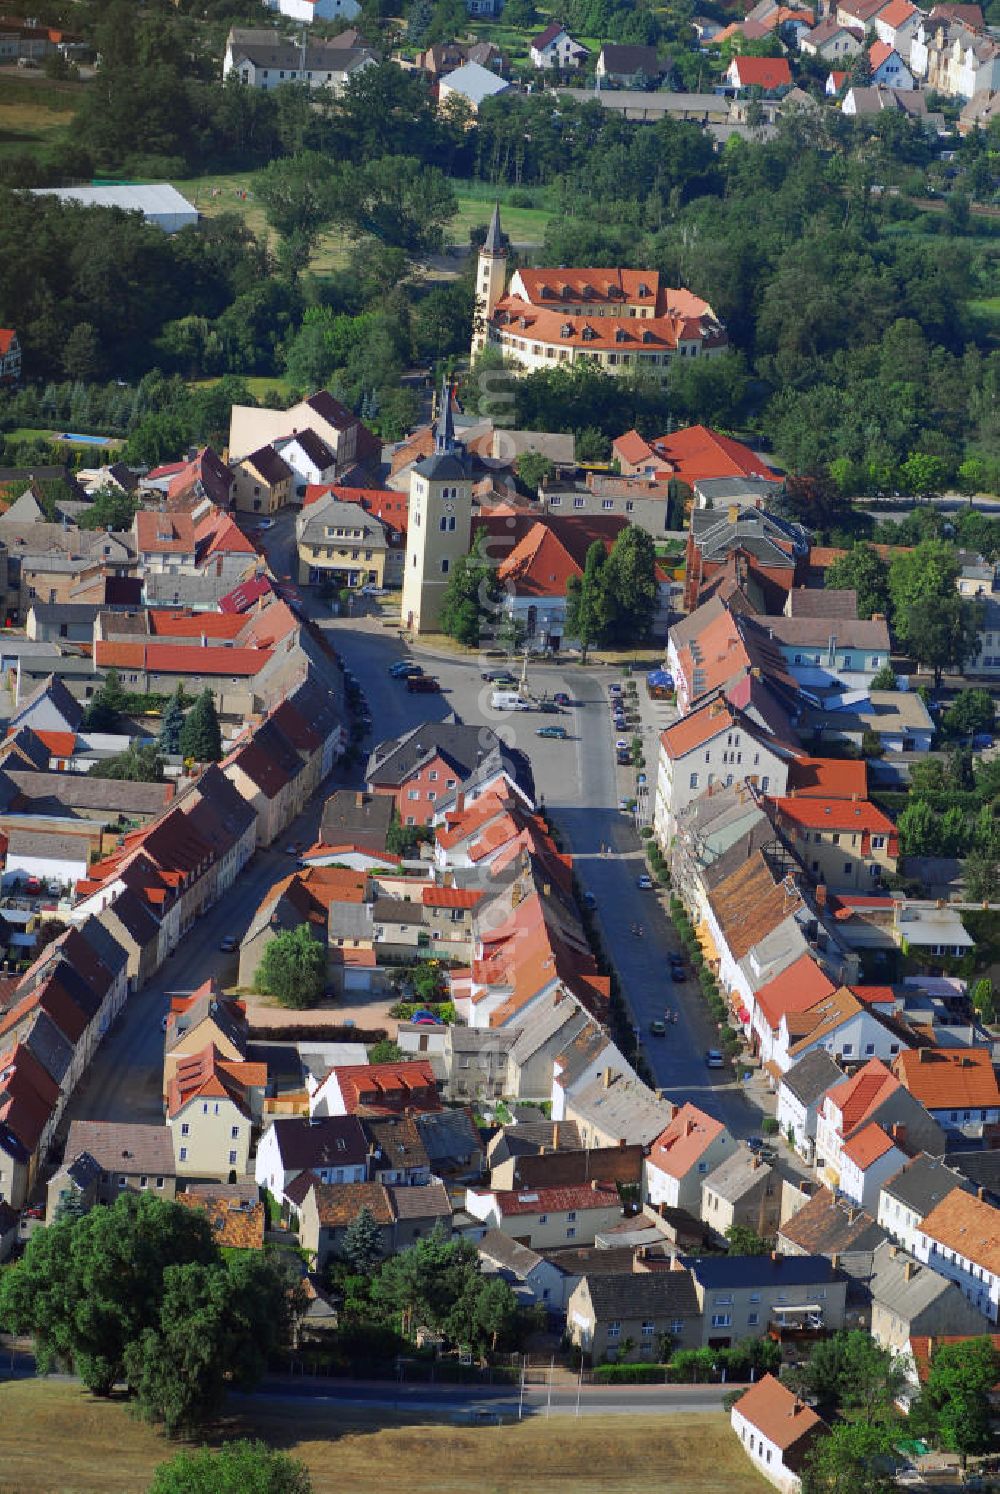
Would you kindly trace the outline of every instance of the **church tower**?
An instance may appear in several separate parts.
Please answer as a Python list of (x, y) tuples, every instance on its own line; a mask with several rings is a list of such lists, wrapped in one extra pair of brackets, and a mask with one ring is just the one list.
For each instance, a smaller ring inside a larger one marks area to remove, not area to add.
[(505, 291), (507, 274), (507, 254), (501, 230), (498, 202), (492, 216), (485, 241), (479, 253), (477, 272), (471, 353), (473, 360), (487, 343), (488, 322)]
[(450, 390), (446, 380), (442, 384), (435, 427), (433, 453), (415, 464), (411, 471), (406, 553), (401, 610), (403, 627), (417, 634), (438, 630), (442, 600), (456, 562), (467, 555), (471, 546), (472, 490), (476, 464), (455, 434)]

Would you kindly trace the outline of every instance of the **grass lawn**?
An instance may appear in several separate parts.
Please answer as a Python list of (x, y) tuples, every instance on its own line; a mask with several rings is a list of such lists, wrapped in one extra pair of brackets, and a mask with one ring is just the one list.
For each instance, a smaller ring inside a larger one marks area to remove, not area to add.
[[(326, 1404), (275, 1402), (254, 1398), (243, 1424), (235, 1420), (222, 1429), (222, 1436), (257, 1436), (303, 1460), (319, 1494), (451, 1494), (525, 1494), (602, 1494), (612, 1486), (640, 1494), (760, 1494), (770, 1487), (753, 1472), (722, 1414), (532, 1419), (520, 1425), (481, 1428), (424, 1426), (401, 1417)], [(155, 1466), (177, 1450), (158, 1432), (134, 1420), (124, 1406), (94, 1401), (73, 1384), (24, 1381), (0, 1384), (0, 1494), (29, 1490), (34, 1494), (131, 1494), (146, 1487)]]
[(84, 84), (56, 83), (41, 77), (28, 79), (5, 76), (0, 81), (0, 153), (9, 156), (33, 153), (40, 148), (56, 146), (67, 139)]
[[(291, 387), (282, 376), (239, 376), (257, 400), (263, 400), (269, 393), (274, 393), (283, 399), (290, 394)], [(219, 376), (192, 382), (191, 388), (210, 388), (220, 382)]]
[[(496, 196), (500, 198), (504, 230), (515, 243), (541, 244), (552, 210), (548, 207), (545, 189), (529, 190), (534, 206), (527, 208), (504, 206), (511, 189), (496, 191), (488, 186), (454, 180), (459, 209), (448, 227), (446, 237), (450, 244), (468, 246), (470, 228), (488, 225)], [(244, 218), (254, 233), (262, 237), (268, 234), (263, 211), (253, 195), (254, 171), (227, 174), (211, 173), (195, 178), (175, 180), (172, 184), (204, 215), (212, 217), (225, 213), (236, 213)], [(310, 267), (317, 275), (328, 274), (347, 265), (350, 242), (344, 235), (334, 232), (322, 239)]]

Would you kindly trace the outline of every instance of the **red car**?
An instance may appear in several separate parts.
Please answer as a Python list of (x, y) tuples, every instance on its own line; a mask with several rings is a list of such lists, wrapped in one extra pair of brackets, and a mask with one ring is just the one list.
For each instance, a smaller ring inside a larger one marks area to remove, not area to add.
[(426, 675), (409, 676), (406, 681), (407, 689), (410, 693), (435, 693), (440, 692), (441, 687), (439, 682), (435, 677)]

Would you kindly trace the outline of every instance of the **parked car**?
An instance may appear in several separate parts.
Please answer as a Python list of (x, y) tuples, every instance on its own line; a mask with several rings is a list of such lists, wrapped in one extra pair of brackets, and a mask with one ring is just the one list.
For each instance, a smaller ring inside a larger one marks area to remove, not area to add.
[(677, 983), (684, 983), (687, 978), (686, 968), (682, 961), (672, 958), (670, 962), (670, 971), (672, 980)]
[(631, 754), (628, 749), (622, 749), (617, 751), (616, 758), (618, 765), (625, 766), (631, 765), (632, 761)]
[[(403, 678), (409, 675), (418, 675), (423, 673), (422, 667), (407, 660), (401, 660), (390, 666), (388, 672), (389, 676), (396, 679)], [(346, 671), (344, 679), (348, 678)]]
[(567, 739), (567, 732), (565, 727), (556, 725), (552, 725), (536, 729), (536, 735), (541, 738), (563, 740)]
[(627, 751), (629, 748), (629, 742), (623, 738), (616, 739), (615, 745), (616, 751)]
[(261, 531), (267, 531), (274, 527), (275, 519), (265, 517), (256, 522), (256, 528)]
[(406, 680), (407, 690), (411, 693), (436, 693), (441, 691), (440, 683), (435, 677), (426, 675), (422, 674), (408, 676)]
[(597, 906), (597, 899), (594, 893), (588, 890), (583, 893), (583, 901), (585, 905), (590, 908)]
[(664, 1021), (660, 1019), (655, 1019), (650, 1024), (650, 1031), (652, 1035), (659, 1037), (665, 1036), (666, 1032), (666, 1027)]
[(547, 700), (543, 700), (536, 703), (536, 708), (539, 712), (547, 714), (559, 714), (559, 706), (553, 701)]
[(236, 950), (238, 942), (235, 936), (230, 934), (223, 937), (220, 943), (219, 948), (221, 952), (231, 953)]
[(707, 1067), (711, 1069), (718, 1069), (724, 1067), (724, 1060), (721, 1051), (714, 1049), (707, 1049), (705, 1055), (705, 1062)]
[(654, 885), (652, 879), (649, 874), (643, 873), (637, 879), (637, 887), (641, 890), (652, 890)]
[(494, 683), (501, 681), (505, 681), (511, 678), (509, 670), (502, 668), (481, 671), (480, 677), (483, 682)]
[(384, 595), (384, 589), (375, 583), (368, 583), (361, 588), (362, 595), (377, 597)]
[(565, 692), (559, 691), (554, 694), (553, 699), (556, 704), (563, 707), (568, 707), (572, 705), (571, 697)]
[(608, 685), (609, 694), (613, 696), (620, 696), (622, 693), (622, 688), (619, 682), (613, 682)]

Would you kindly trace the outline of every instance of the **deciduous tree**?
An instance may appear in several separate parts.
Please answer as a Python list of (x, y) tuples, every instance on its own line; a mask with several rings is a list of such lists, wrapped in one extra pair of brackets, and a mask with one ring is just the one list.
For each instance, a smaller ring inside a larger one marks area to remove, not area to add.
[(286, 929), (277, 934), (266, 947), (255, 977), (255, 990), (273, 996), (281, 1005), (296, 1009), (304, 1009), (317, 1004), (325, 987), (327, 958), (325, 944), (314, 939), (307, 924), (301, 924), (292, 929)]
[[(857, 592), (859, 617), (868, 619), (875, 613), (888, 614), (889, 605), (888, 567), (876, 550), (868, 544), (859, 543), (835, 561), (825, 572), (824, 584), (827, 589), (852, 589)], [(894, 688), (894, 684), (882, 688)]]

